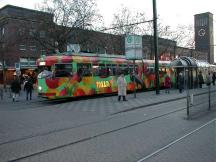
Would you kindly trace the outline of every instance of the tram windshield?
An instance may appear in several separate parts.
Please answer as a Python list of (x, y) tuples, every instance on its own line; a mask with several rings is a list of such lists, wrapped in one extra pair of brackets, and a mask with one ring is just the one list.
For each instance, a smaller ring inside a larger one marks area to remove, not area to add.
[(43, 67), (43, 71), (41, 71), (38, 75), (38, 79), (47, 78), (51, 78), (53, 75), (52, 71), (47, 67)]

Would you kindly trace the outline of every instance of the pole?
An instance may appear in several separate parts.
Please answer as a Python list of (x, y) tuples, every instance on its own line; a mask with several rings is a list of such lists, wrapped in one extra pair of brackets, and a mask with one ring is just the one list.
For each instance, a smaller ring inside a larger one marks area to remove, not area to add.
[(5, 92), (7, 92), (6, 79), (6, 72), (5, 65), (4, 54), (4, 50), (3, 52), (3, 61), (2, 65), (4, 66), (2, 66), (3, 70), (2, 68), (3, 72), (3, 85)]
[(210, 112), (211, 108), (211, 85), (209, 85), (208, 88), (208, 109)]
[(189, 115), (190, 107), (190, 99), (189, 86), (189, 71), (190, 70), (186, 69), (186, 74), (185, 72), (186, 76), (185, 74), (186, 78), (186, 82), (187, 94), (187, 118), (189, 118), (190, 113)]
[(158, 52), (158, 40), (157, 25), (157, 15), (156, 4), (156, 0), (153, 0), (153, 18), (154, 34), (154, 41), (155, 57), (155, 69), (156, 85), (156, 94), (160, 94), (159, 87), (159, 67)]

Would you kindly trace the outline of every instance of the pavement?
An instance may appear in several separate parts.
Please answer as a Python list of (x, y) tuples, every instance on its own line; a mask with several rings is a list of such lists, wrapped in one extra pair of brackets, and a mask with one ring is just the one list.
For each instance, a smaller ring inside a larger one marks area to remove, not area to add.
[[(91, 107), (95, 105), (99, 105), (96, 107), (112, 108), (114, 103), (115, 105), (114, 109), (118, 108), (120, 111), (123, 107), (124, 110), (128, 108), (133, 108), (135, 109), (145, 105), (146, 106), (152, 105), (179, 99), (186, 97), (186, 92), (180, 93), (176, 89), (172, 89), (169, 94), (164, 91), (165, 90), (160, 90), (160, 94), (156, 94), (155, 91), (136, 92), (136, 93), (131, 92), (126, 96), (127, 100), (126, 102), (121, 100), (120, 102), (114, 102), (117, 101), (117, 97), (114, 93), (114, 95), (103, 95), (91, 97), (83, 97), (76, 99), (72, 99), (70, 104), (75, 104), (73, 105), (77, 108), (83, 108), (85, 103), (86, 102), (79, 102), (84, 100), (88, 102), (88, 106)], [(24, 102), (28, 103), (32, 103), (39, 102), (47, 101), (47, 99), (43, 98), (37, 96), (37, 91), (33, 89), (32, 96), (32, 100), (30, 100), (26, 101), (26, 92), (22, 90), (19, 95), (18, 97), (18, 101), (14, 103), (13, 103), (12, 99), (12, 95), (9, 89), (5, 90), (7, 91), (3, 90), (3, 98), (2, 100), (0, 96), (0, 108), (2, 104), (3, 105), (7, 105), (7, 107), (10, 107), (11, 103), (14, 107), (14, 105), (19, 104)], [(79, 107), (76, 107), (77, 102), (78, 104)]]
[[(160, 104), (165, 103), (162, 108), (166, 108), (166, 112), (176, 111), (174, 107), (186, 107), (186, 100), (187, 92), (179, 93), (177, 89), (171, 89), (169, 93), (165, 93), (165, 90), (160, 90), (160, 94), (156, 94), (155, 91), (149, 91), (136, 93), (136, 98), (133, 92), (127, 95), (127, 101), (117, 101), (117, 95), (109, 95), (98, 97), (87, 97), (61, 102), (61, 104), (55, 104), (55, 101), (49, 101), (52, 106), (46, 106), (44, 99), (37, 97), (37, 92), (33, 91), (33, 100), (29, 101), (25, 101), (25, 93), (22, 91), (19, 98), (19, 102), (13, 102), (11, 97), (9, 91), (5, 92), (3, 100), (0, 100), (1, 120), (1, 139), (0, 152), (2, 151), (2, 158), (0, 155), (0, 161), (6, 161), (29, 155), (33, 155), (44, 150), (51, 150), (55, 148), (87, 139), (91, 139), (96, 142), (88, 146), (89, 142), (78, 142), (79, 144), (74, 146), (74, 150), (67, 152), (73, 145), (69, 147), (46, 152), (45, 157), (39, 156), (32, 157), (32, 161), (63, 161), (63, 154), (65, 159), (71, 159), (71, 156), (78, 159), (73, 160), (78, 162), (80, 157), (86, 157), (81, 154), (93, 150), (92, 145), (97, 144), (94, 148), (97, 148), (105, 143), (104, 148), (104, 152), (110, 149), (110, 155), (105, 158), (114, 157), (111, 159), (99, 160), (91, 159), (79, 161), (116, 161), (117, 157), (120, 159), (125, 157), (124, 153), (115, 155), (113, 152), (123, 149), (118, 147), (125, 145), (123, 151), (128, 151), (128, 156), (132, 151), (140, 153), (134, 157), (127, 157), (134, 159), (141, 159), (146, 156), (146, 152), (142, 150), (150, 148), (154, 151), (156, 147), (153, 144), (158, 143), (162, 146), (168, 143), (172, 139), (186, 133), (193, 127), (197, 128), (204, 119), (196, 120), (193, 122), (186, 120), (182, 120), (182, 116), (186, 116), (186, 112), (179, 112), (180, 117), (176, 117), (177, 114), (163, 117), (164, 110), (154, 109), (141, 109), (144, 107), (150, 106), (161, 107)], [(215, 136), (209, 137), (209, 135), (214, 135), (214, 132), (205, 136), (205, 132), (213, 130), (211, 126), (208, 130), (200, 133), (188, 134), (187, 138), (180, 143), (174, 144), (163, 152), (154, 157), (151, 161), (171, 161), (178, 161), (175, 156), (179, 155), (178, 159), (186, 157), (186, 161), (190, 159), (184, 155), (188, 152), (184, 150), (186, 143), (188, 146), (188, 139), (191, 143), (195, 140), (189, 139), (194, 135), (198, 141), (207, 137), (208, 141), (202, 140), (205, 143), (195, 143), (193, 148), (201, 148), (197, 145), (205, 145), (212, 142)], [(188, 93), (203, 97), (199, 94), (207, 94), (207, 87), (200, 89), (192, 89)], [(93, 152), (90, 157), (104, 158), (100, 151)], [(134, 126), (134, 124), (143, 123), (150, 120), (151, 124), (141, 124), (134, 127), (130, 127), (132, 129), (124, 129), (129, 127), (128, 125)], [(115, 146), (115, 140), (122, 140), (122, 144)], [(136, 133), (138, 127), (145, 132), (140, 133)], [(213, 161), (214, 157), (209, 155), (212, 159), (206, 158), (205, 161)], [(122, 112), (130, 111), (133, 113), (122, 113)], [(156, 115), (161, 117), (154, 120)], [(169, 160), (167, 154), (172, 155)], [(129, 144), (124, 142), (126, 141), (132, 142)], [(74, 156), (70, 153), (77, 153)], [(20, 111), (10, 111), (15, 109)], [(167, 103), (170, 101), (178, 101), (174, 102)], [(131, 111), (136, 109), (139, 111)], [(115, 137), (119, 134), (119, 138)], [(133, 161), (129, 159), (125, 161)], [(81, 147), (82, 143), (85, 146)], [(145, 148), (140, 147), (145, 145)], [(178, 154), (180, 151), (183, 154)], [(38, 108), (31, 108), (34, 106)], [(106, 142), (109, 138), (111, 140)], [(205, 150), (204, 153), (209, 152)], [(111, 148), (106, 148), (108, 146)]]
[[(154, 105), (164, 103), (181, 99), (185, 99), (185, 106), (187, 106), (186, 103), (187, 91), (184, 90), (183, 93), (179, 93), (178, 89), (172, 89), (171, 88), (170, 93), (165, 93), (165, 90), (160, 90), (160, 93), (158, 94), (157, 95), (155, 91), (135, 92), (137, 93), (132, 92), (127, 95), (127, 97), (126, 97), (128, 101), (122, 101), (122, 99), (119, 103), (117, 100), (117, 96), (115, 95), (101, 95), (97, 97), (84, 97), (76, 99), (67, 100), (64, 104), (61, 104), (62, 106), (67, 107), (73, 107), (74, 110), (85, 111), (97, 111), (97, 110), (106, 115), (114, 114), (126, 111), (128, 111), (141, 108), (142, 107)], [(24, 91), (21, 91), (20, 95), (18, 99), (19, 101), (15, 103), (12, 102), (12, 98), (9, 90), (8, 88), (6, 93), (4, 90), (3, 98), (2, 101), (0, 97), (0, 108), (3, 107), (13, 108), (16, 104), (24, 103), (35, 104), (39, 103), (41, 104), (37, 107), (41, 106), (42, 107), (41, 103), (48, 101), (47, 99), (43, 98), (37, 96), (37, 92), (38, 91), (34, 90), (32, 96), (32, 100), (30, 100), (26, 101), (26, 95)], [(207, 98), (208, 87), (202, 87), (204, 88), (190, 89), (189, 91), (189, 95), (193, 94), (193, 100), (197, 102), (196, 98), (195, 97), (196, 95), (204, 93)], [(212, 86), (212, 89), (216, 90), (216, 87)], [(206, 98), (206, 102), (208, 102), (208, 99)], [(56, 104), (56, 101), (52, 102)], [(49, 101), (50, 103), (53, 101)], [(82, 101), (85, 100), (85, 102)]]
[[(12, 102), (13, 102), (12, 99), (12, 94), (9, 87), (8, 85), (6, 89), (5, 90), (1, 84), (0, 86), (0, 104), (9, 104)], [(18, 97), (18, 102), (16, 103), (26, 101), (26, 93), (23, 89), (23, 87)], [(35, 87), (33, 91), (32, 94), (32, 100), (30, 101), (29, 99), (29, 102), (33, 102), (39, 101), (43, 100), (41, 98), (37, 97), (37, 91), (35, 89), (36, 89)], [(1, 105), (0, 106), (1, 108)]]

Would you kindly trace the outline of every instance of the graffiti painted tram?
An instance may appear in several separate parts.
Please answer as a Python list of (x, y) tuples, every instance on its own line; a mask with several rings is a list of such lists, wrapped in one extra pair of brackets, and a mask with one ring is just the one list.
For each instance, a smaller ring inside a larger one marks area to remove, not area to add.
[[(64, 98), (71, 97), (88, 96), (92, 95), (112, 93), (116, 93), (118, 88), (117, 87), (117, 78), (122, 71), (125, 75), (127, 83), (127, 91), (133, 91), (136, 89), (142, 90), (155, 89), (155, 83), (154, 60), (136, 60), (134, 65), (132, 61), (127, 60), (124, 56), (120, 55), (99, 55), (95, 54), (81, 53), (77, 54), (73, 53), (74, 54), (65, 54), (52, 56), (48, 56), (44, 58), (40, 58), (37, 62), (38, 68), (41, 71), (38, 75), (37, 83), (38, 85), (38, 95), (50, 99)], [(167, 75), (171, 76), (172, 84), (174, 85), (176, 81), (175, 78), (175, 69), (170, 66), (170, 61), (160, 61), (159, 64), (160, 86), (163, 88), (165, 78)]]

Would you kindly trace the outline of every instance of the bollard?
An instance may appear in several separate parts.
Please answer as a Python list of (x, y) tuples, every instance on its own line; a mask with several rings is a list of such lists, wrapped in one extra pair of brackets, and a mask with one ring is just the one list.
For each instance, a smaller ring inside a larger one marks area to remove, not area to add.
[(3, 99), (3, 89), (0, 89), (0, 95), (2, 101)]
[(211, 108), (211, 86), (209, 84), (208, 89), (208, 109), (210, 112)]
[(190, 94), (190, 106), (193, 106), (193, 94)]

